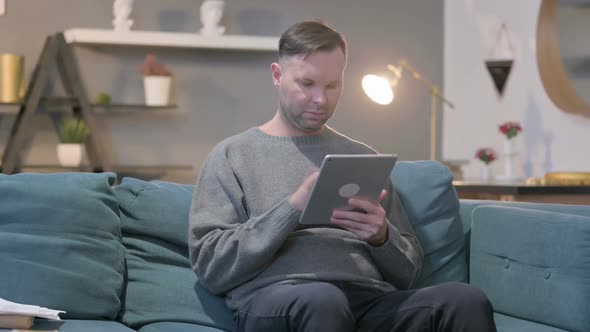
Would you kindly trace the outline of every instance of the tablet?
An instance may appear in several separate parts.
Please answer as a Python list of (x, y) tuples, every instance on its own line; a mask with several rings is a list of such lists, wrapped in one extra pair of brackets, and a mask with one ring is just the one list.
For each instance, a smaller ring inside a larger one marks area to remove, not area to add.
[(377, 202), (381, 192), (387, 185), (390, 174), (397, 159), (397, 155), (391, 154), (357, 154), (353, 155), (326, 155), (321, 165), (319, 176), (301, 216), (299, 222), (303, 224), (329, 224), (333, 209), (351, 209), (347, 202), (350, 197), (366, 199), (373, 202)]

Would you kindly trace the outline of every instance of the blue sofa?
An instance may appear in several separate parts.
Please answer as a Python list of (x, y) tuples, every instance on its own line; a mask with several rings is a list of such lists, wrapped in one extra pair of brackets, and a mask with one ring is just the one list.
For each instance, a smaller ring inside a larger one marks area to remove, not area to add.
[[(12, 301), (65, 310), (62, 321), (36, 320), (34, 329), (88, 332), (92, 331), (193, 332), (232, 331), (233, 315), (225, 306), (223, 298), (211, 294), (201, 286), (189, 266), (187, 247), (187, 224), (193, 186), (161, 181), (149, 182), (127, 177), (118, 185), (114, 173), (60, 173), (56, 174), (32, 174), (0, 175), (0, 297)], [(425, 267), (416, 288), (448, 281), (468, 282), (486, 291), (494, 306), (498, 331), (590, 331), (590, 206), (524, 204), (459, 200), (451, 184), (452, 176), (446, 168), (436, 161), (399, 162), (391, 175), (425, 251)]]

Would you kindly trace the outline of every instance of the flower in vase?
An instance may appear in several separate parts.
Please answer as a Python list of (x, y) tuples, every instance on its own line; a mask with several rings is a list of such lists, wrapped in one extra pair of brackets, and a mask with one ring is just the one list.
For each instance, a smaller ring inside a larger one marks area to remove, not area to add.
[(482, 148), (476, 151), (475, 157), (487, 165), (496, 160), (496, 155), (495, 151), (491, 148)]
[(515, 137), (518, 133), (522, 131), (522, 128), (518, 122), (509, 122), (511, 121), (503, 123), (499, 127), (499, 131), (506, 136), (507, 139), (511, 139)]

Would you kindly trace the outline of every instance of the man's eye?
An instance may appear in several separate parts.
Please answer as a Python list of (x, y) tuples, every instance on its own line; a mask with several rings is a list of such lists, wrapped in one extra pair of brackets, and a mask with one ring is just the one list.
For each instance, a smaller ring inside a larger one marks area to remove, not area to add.
[(304, 81), (303, 83), (302, 81), (302, 86), (307, 87), (311, 87), (313, 84), (313, 82), (308, 81)]

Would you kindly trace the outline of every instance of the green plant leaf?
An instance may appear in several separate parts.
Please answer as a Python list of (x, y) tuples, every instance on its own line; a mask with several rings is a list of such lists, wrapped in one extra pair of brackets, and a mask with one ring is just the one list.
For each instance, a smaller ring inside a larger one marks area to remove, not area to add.
[(90, 134), (90, 130), (82, 119), (74, 118), (65, 118), (60, 127), (59, 134), (59, 138), (61, 143), (70, 144), (80, 144), (84, 143)]
[(111, 103), (111, 97), (109, 94), (102, 92), (98, 94), (97, 94), (95, 98), (95, 102), (96, 104), (107, 105)]

